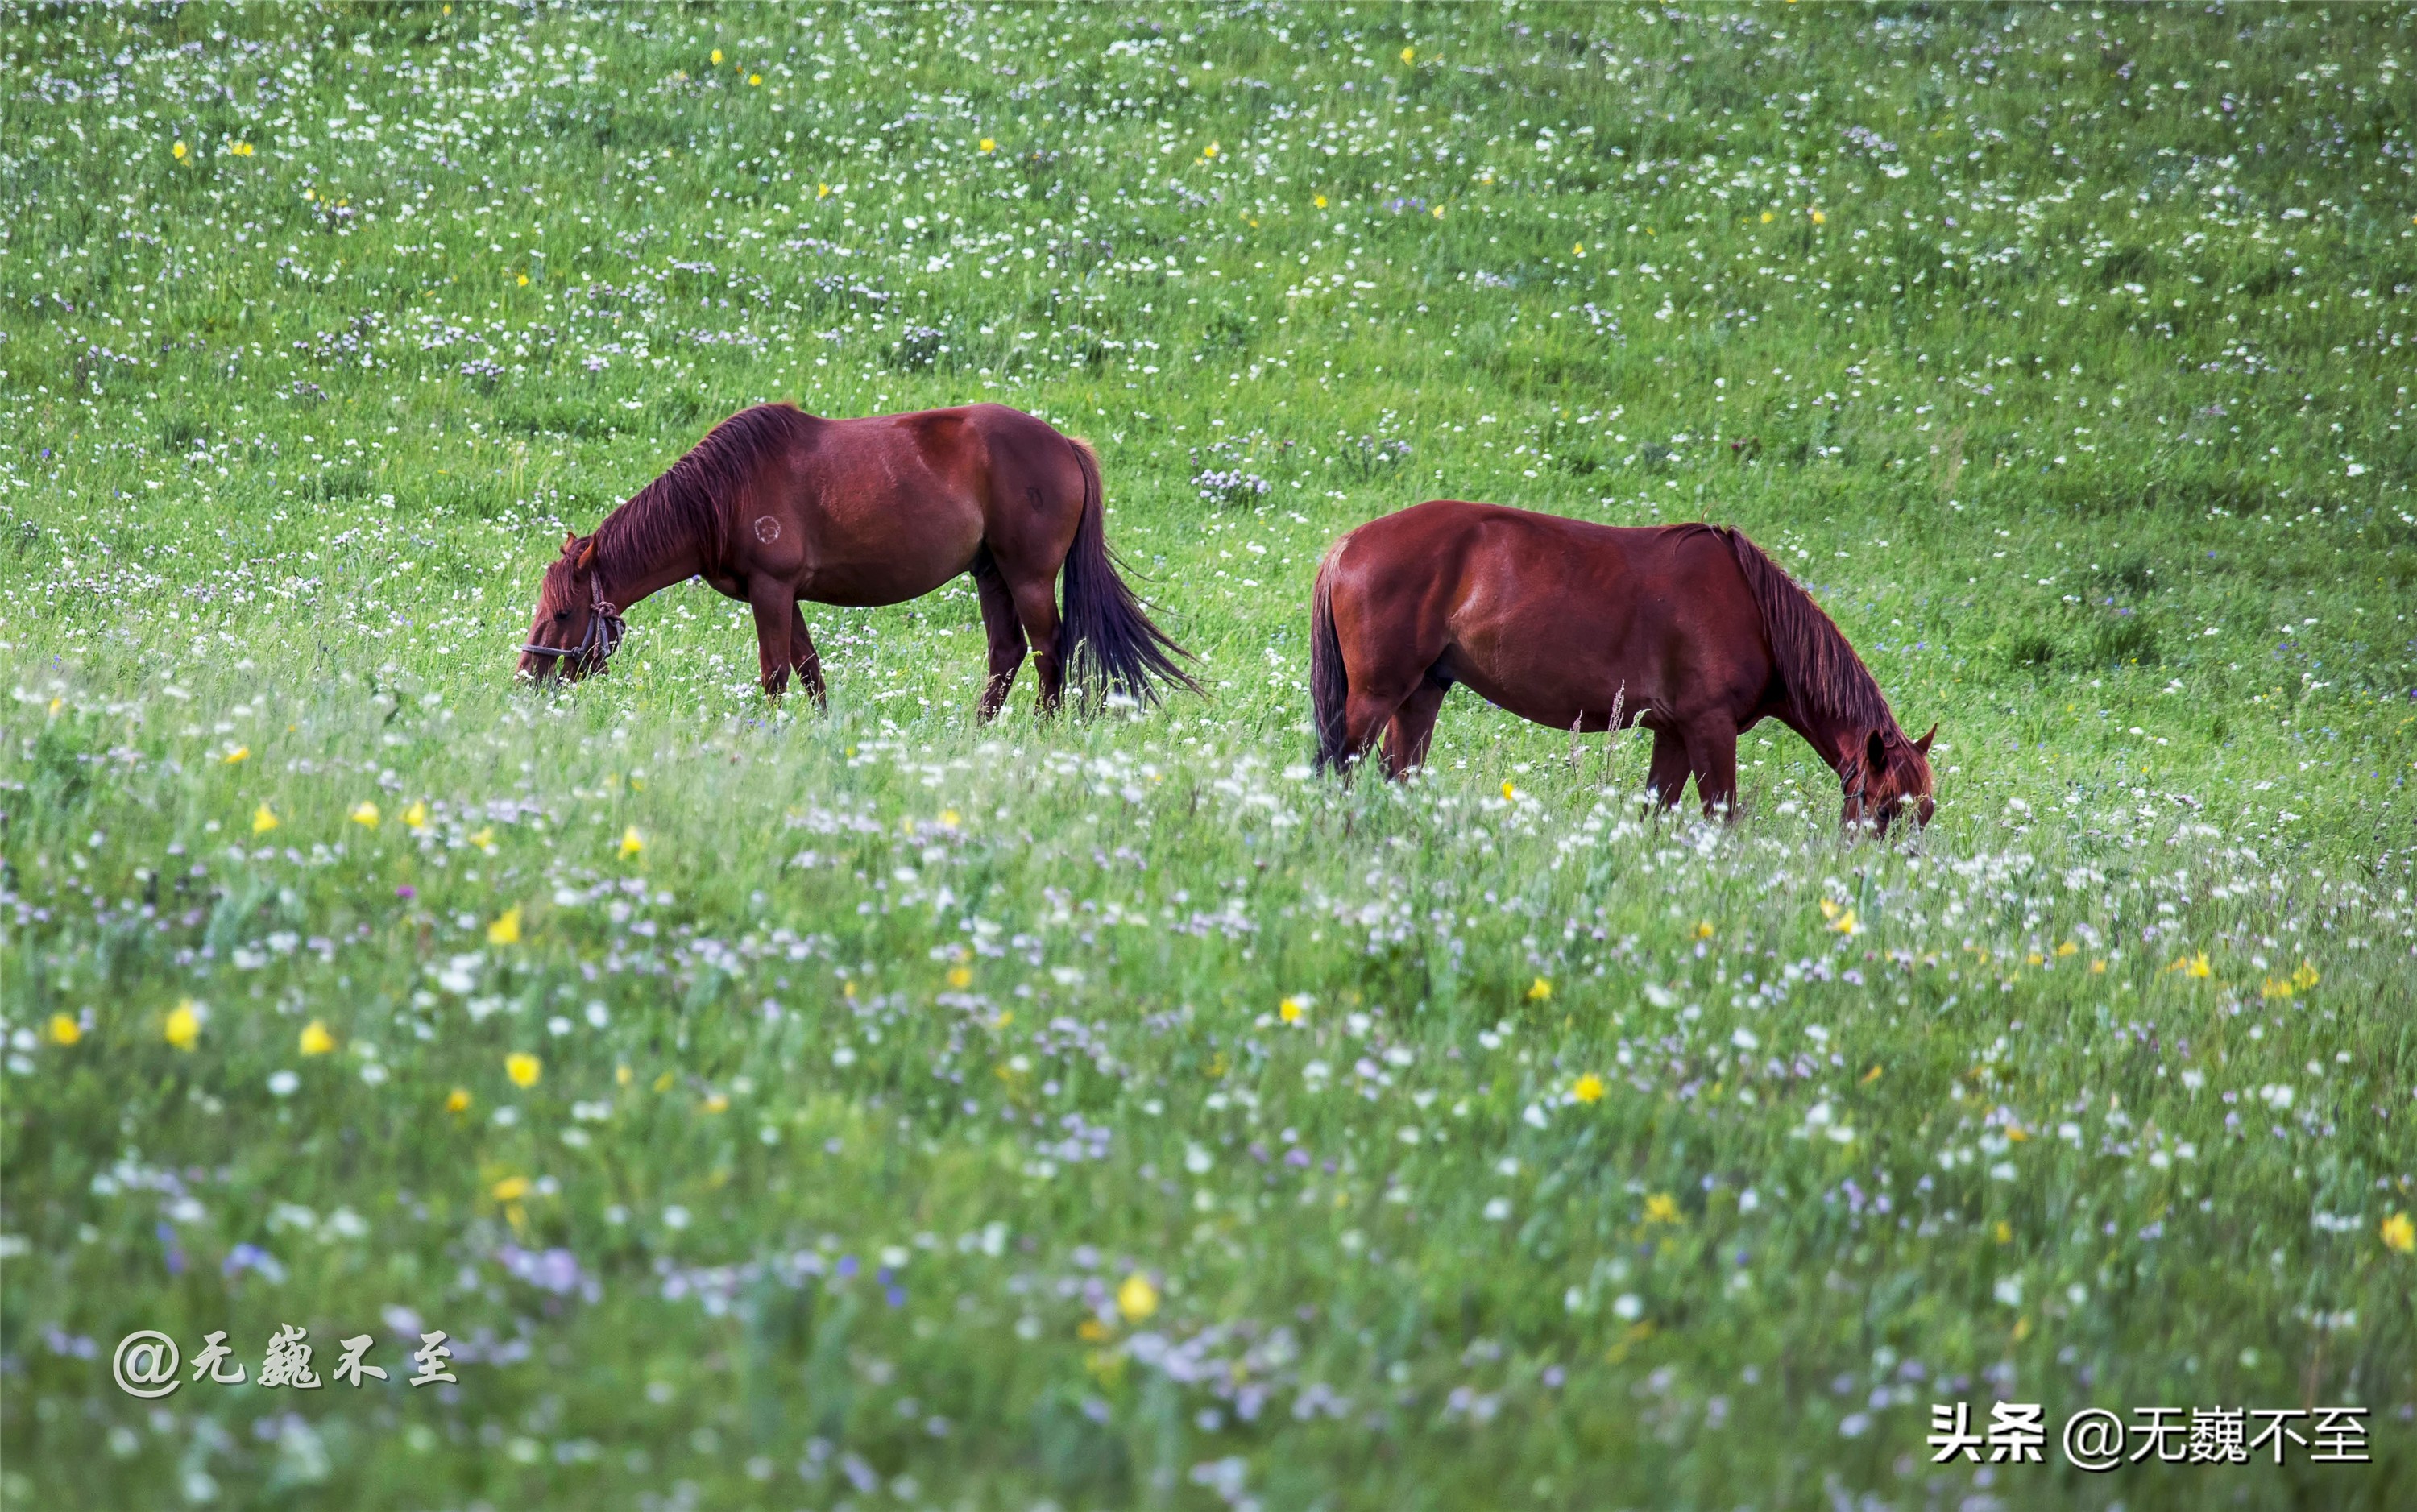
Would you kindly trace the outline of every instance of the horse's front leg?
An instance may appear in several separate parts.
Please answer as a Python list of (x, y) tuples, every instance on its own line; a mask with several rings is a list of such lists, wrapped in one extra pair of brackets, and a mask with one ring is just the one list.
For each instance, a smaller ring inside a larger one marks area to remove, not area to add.
[(1684, 738), (1688, 764), (1694, 773), (1706, 817), (1737, 818), (1737, 731), (1734, 721), (1724, 714), (1706, 717), (1686, 730)]
[(793, 586), (760, 574), (749, 581), (748, 596), (759, 642), (759, 659), (762, 687), (767, 695), (777, 700), (786, 688), (792, 665), (792, 621), (801, 621)]
[(818, 655), (800, 608), (793, 599), (791, 606), (790, 644), (789, 649), (793, 665), (806, 691), (815, 702), (818, 707), (827, 711), (828, 703), (826, 684)]
[(1687, 748), (1684, 741), (1676, 731), (1653, 728), (1653, 741), (1647, 781), (1648, 792), (1665, 808), (1675, 809), (1680, 802), (1690, 771)]

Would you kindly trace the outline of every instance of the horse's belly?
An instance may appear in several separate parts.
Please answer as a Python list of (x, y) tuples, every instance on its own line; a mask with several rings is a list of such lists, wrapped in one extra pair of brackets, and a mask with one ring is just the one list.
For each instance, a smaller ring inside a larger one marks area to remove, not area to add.
[(1570, 612), (1565, 599), (1558, 613), (1543, 612), (1534, 601), (1496, 607), (1498, 612), (1455, 615), (1451, 644), (1440, 671), (1489, 702), (1527, 719), (1566, 730), (1575, 721), (1589, 729), (1603, 729), (1616, 702), (1632, 717), (1647, 698), (1645, 671), (1623, 653), (1632, 629), (1616, 615)]
[(974, 552), (969, 549), (960, 555), (946, 556), (917, 552), (915, 560), (844, 561), (811, 566), (798, 585), (798, 597), (819, 602), (846, 607), (877, 607), (914, 599), (935, 590), (969, 567)]
[(919, 597), (936, 589), (970, 567), (982, 541), (981, 519), (977, 511), (942, 508), (928, 511), (896, 511), (879, 522), (880, 529), (844, 528), (818, 533), (810, 545), (798, 583), (799, 596), (815, 601), (849, 607), (876, 607)]

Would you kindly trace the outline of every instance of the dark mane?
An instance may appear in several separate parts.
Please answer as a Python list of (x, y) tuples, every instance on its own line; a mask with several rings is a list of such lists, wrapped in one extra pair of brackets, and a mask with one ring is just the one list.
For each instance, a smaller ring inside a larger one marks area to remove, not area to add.
[(799, 434), (811, 418), (794, 404), (784, 402), (750, 407), (726, 418), (667, 470), (600, 522), (594, 537), (600, 563), (607, 574), (617, 577), (653, 563), (692, 541), (698, 545), (707, 562), (718, 562), (726, 555), (726, 507), (763, 460)]
[(1876, 681), (1832, 620), (1783, 569), (1738, 530), (1704, 526), (1725, 538), (1763, 615), (1767, 634), (1786, 688), (1801, 714), (1813, 719), (1841, 723), (1861, 730), (1897, 731), (1895, 718)]

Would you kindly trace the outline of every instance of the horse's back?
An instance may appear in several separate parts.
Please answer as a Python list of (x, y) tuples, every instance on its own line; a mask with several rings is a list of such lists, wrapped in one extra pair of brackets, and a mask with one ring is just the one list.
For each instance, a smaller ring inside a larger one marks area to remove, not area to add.
[[(1339, 575), (1392, 577), (1403, 574), (1507, 577), (1543, 582), (1577, 577), (1600, 586), (1631, 574), (1694, 574), (1728, 560), (1725, 546), (1712, 527), (1702, 525), (1614, 526), (1552, 514), (1471, 501), (1436, 499), (1370, 521), (1338, 541), (1330, 558)], [(1717, 555), (1706, 561), (1700, 545), (1713, 546)]]

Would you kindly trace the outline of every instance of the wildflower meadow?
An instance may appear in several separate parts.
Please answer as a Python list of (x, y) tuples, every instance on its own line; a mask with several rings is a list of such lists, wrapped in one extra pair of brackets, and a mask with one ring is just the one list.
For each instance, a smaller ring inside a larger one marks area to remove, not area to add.
[[(12, 1507), (738, 1508), (2405, 1507), (2417, 1502), (2417, 12), (2404, 6), (254, 6), (6, 4), (0, 33), (0, 1503)], [(1936, 822), (1854, 839), (1831, 771), (1776, 724), (1744, 737), (1734, 824), (1645, 801), (1646, 736), (1573, 738), (1452, 694), (1426, 768), (1404, 783), (1314, 775), (1306, 683), (1311, 576), (1339, 532), (1428, 497), (1745, 530), (1836, 617), (1912, 732), (1938, 722)], [(692, 581), (636, 605), (609, 676), (534, 690), (512, 676), (545, 564), (738, 407), (785, 398), (825, 416), (1002, 401), (1097, 445), (1112, 547), (1207, 690), (1038, 719), (1028, 668), (1000, 720), (976, 723), (985, 643), (970, 581), (890, 609), (805, 605), (830, 700), (763, 697), (748, 609)], [(2085, 1466), (2068, 1425), (2115, 1420), (2117, 1459)]]

